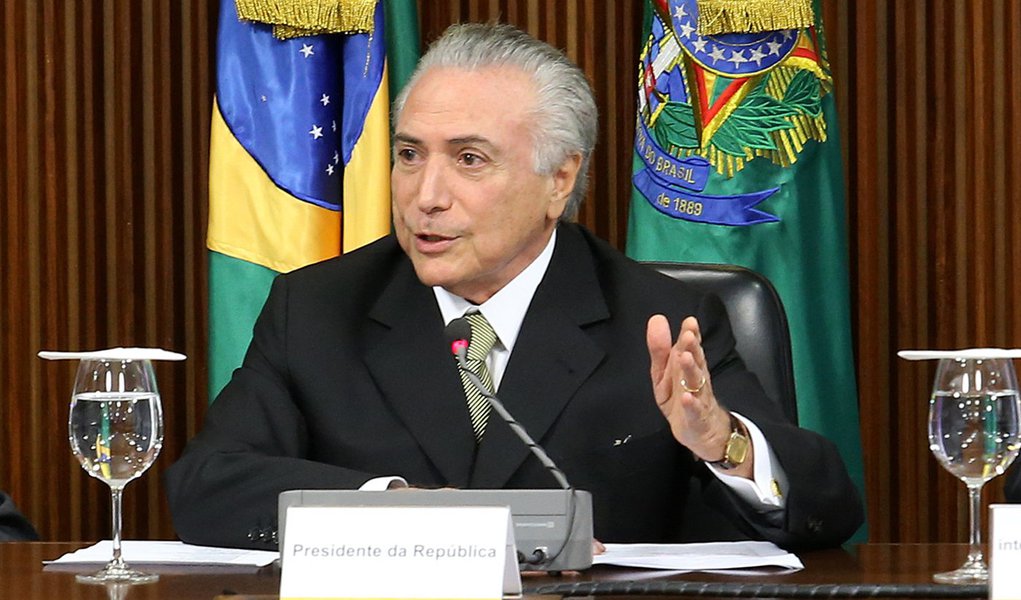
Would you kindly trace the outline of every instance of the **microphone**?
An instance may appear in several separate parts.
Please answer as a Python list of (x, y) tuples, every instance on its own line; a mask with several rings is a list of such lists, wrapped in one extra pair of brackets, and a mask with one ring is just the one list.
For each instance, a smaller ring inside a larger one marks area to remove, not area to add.
[[(592, 510), (590, 493), (572, 488), (566, 477), (541, 446), (535, 442), (520, 423), (515, 420), (500, 400), (467, 365), (467, 350), (471, 334), (471, 325), (465, 317), (459, 317), (448, 324), (444, 332), (460, 370), (528, 449), (553, 476), (563, 490), (506, 490), (515, 526), (519, 563), (529, 569), (537, 568), (552, 572), (587, 569), (592, 563)], [(548, 520), (545, 516), (537, 523), (534, 516), (539, 514), (563, 516)], [(538, 530), (549, 533), (537, 538)], [(528, 556), (519, 549), (523, 547), (527, 551), (532, 548)], [(554, 552), (550, 550), (555, 544), (559, 545)]]
[(573, 490), (564, 473), (556, 465), (541, 446), (535, 442), (520, 423), (507, 411), (501, 400), (487, 388), (479, 378), (467, 365), (467, 349), (471, 333), (471, 325), (465, 317), (460, 317), (452, 321), (445, 329), (444, 333), (451, 345), (451, 351), (457, 360), (460, 370), (465, 374), (472, 384), (487, 400), (492, 408), (507, 424), (516, 435), (540, 462), (549, 471), (564, 490)]

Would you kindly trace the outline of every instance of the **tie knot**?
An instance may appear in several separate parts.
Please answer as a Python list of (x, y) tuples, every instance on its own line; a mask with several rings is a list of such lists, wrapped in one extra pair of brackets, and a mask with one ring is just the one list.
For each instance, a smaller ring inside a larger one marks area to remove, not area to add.
[(470, 360), (484, 360), (492, 349), (495, 344), (497, 339), (497, 335), (488, 321), (480, 312), (475, 312), (465, 315), (471, 327), (471, 337), (467, 351), (467, 358)]

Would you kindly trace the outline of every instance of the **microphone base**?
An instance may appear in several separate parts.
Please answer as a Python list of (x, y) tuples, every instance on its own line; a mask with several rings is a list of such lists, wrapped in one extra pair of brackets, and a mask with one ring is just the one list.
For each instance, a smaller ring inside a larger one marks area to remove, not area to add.
[(280, 532), (279, 539), (283, 540), (286, 510), (290, 506), (508, 506), (511, 512), (516, 548), (520, 559), (541, 556), (543, 560), (533, 563), (519, 561), (519, 569), (523, 571), (563, 571), (588, 569), (592, 564), (593, 524), (591, 494), (585, 491), (548, 489), (532, 490), (467, 490), (455, 489), (421, 490), (413, 489), (385, 492), (346, 490), (294, 490), (281, 493), (279, 499)]

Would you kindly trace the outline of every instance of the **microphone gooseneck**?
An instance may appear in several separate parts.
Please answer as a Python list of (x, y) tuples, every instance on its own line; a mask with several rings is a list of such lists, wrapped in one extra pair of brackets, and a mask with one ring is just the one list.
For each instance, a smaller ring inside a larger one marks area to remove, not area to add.
[(562, 471), (555, 464), (542, 447), (535, 442), (520, 423), (509, 413), (502, 403), (483, 383), (479, 378), (467, 365), (467, 348), (471, 333), (470, 323), (463, 317), (459, 317), (448, 324), (444, 331), (446, 337), (451, 346), (451, 351), (457, 360), (458, 366), (476, 388), (487, 400), (492, 408), (507, 424), (515, 434), (527, 447), (540, 462), (553, 476), (561, 487), (566, 490), (573, 490)]
[(443, 331), (460, 370), (489, 403), (491, 407), (505, 422), (528, 449), (552, 475), (560, 486), (569, 493), (569, 522), (559, 548), (551, 553), (546, 547), (536, 547), (529, 557), (518, 551), (518, 562), (534, 566), (555, 562), (566, 548), (574, 530), (577, 511), (576, 500), (577, 491), (568, 482), (565, 475), (556, 465), (541, 446), (534, 441), (521, 424), (517, 422), (498, 399), (467, 364), (467, 350), (471, 336), (471, 324), (464, 316), (451, 321)]

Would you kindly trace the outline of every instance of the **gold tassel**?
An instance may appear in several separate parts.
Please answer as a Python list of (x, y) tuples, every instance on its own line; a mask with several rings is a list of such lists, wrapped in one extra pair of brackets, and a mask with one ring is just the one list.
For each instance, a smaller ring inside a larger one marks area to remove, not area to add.
[(806, 28), (815, 25), (812, 0), (698, 0), (698, 33), (704, 36), (727, 33), (748, 33)]
[(282, 39), (328, 33), (369, 33), (373, 31), (376, 0), (235, 0), (239, 19), (265, 23), (274, 25), (274, 34), (277, 38)]

